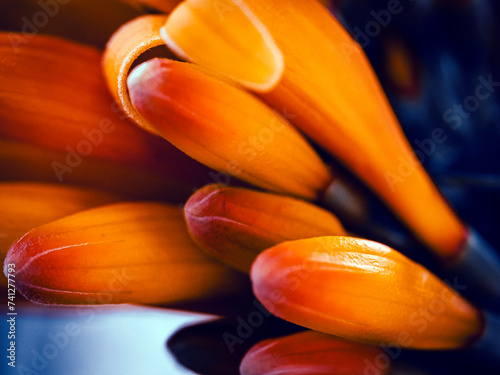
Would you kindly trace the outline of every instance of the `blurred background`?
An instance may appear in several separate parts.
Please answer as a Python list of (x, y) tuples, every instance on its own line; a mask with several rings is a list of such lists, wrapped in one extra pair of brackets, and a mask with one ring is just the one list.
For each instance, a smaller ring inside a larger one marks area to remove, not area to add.
[(496, 247), (500, 248), (498, 229), (500, 222), (500, 84), (491, 82), (500, 82), (500, 5), (498, 1), (482, 0), (395, 0), (385, 1), (339, 0), (332, 3), (333, 12), (355, 39), (364, 49), (376, 72), (396, 114), (409, 140), (421, 161), (436, 183), (461, 216)]

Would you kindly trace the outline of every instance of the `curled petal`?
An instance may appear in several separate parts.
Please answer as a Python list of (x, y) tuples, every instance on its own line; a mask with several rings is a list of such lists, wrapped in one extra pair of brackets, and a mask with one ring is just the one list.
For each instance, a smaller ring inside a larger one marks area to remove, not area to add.
[[(127, 78), (133, 64), (144, 54), (148, 51), (152, 51), (156, 47), (162, 46), (163, 44), (159, 31), (166, 19), (166, 15), (146, 15), (133, 20), (124, 25), (114, 33), (112, 38), (108, 42), (103, 58), (103, 66), (106, 80), (111, 93), (116, 101), (120, 104), (121, 109), (142, 128), (154, 134), (158, 134), (139, 113), (135, 109), (131, 103), (126, 84)], [(163, 48), (163, 53), (167, 54), (167, 49)]]

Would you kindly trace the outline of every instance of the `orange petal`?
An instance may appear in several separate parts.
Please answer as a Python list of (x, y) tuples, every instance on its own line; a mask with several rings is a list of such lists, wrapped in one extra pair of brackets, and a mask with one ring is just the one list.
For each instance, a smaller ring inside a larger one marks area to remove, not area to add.
[[(281, 3), (261, 0), (248, 0), (235, 2), (225, 1), (220, 3), (231, 4), (222, 18), (212, 11), (208, 11), (210, 0), (186, 0), (181, 7), (197, 9), (196, 17), (174, 11), (169, 18), (165, 27), (171, 40), (182, 50), (181, 56), (186, 56), (211, 68), (228, 77), (233, 77), (232, 72), (221, 62), (230, 63), (231, 50), (234, 44), (232, 40), (248, 33), (246, 23), (230, 28), (225, 16), (229, 17), (240, 9), (249, 9), (267, 28), (284, 57), (285, 67), (282, 79), (274, 89), (268, 93), (261, 94), (261, 98), (274, 108), (286, 108), (294, 114), (293, 122), (305, 133), (341, 160), (372, 188), (407, 224), (410, 228), (442, 258), (452, 258), (458, 256), (466, 233), (463, 225), (443, 198), (419, 162), (408, 143), (367, 59), (359, 46), (325, 8), (315, 0), (291, 0), (283, 7)], [(240, 59), (234, 61), (240, 71), (254, 71), (253, 63)], [(245, 47), (244, 55), (258, 54), (259, 50), (249, 43), (240, 43), (238, 47)], [(201, 51), (211, 58), (200, 61), (194, 59)], [(200, 19), (204, 19), (203, 24), (211, 25), (212, 31), (199, 27)]]
[[(163, 45), (159, 32), (160, 27), (165, 23), (166, 15), (147, 15), (135, 19), (124, 25), (114, 33), (113, 37), (108, 42), (103, 58), (103, 63), (104, 71), (108, 86), (115, 100), (119, 103), (122, 110), (142, 128), (156, 135), (155, 129), (151, 127), (145, 119), (139, 114), (131, 104), (129, 95), (127, 91), (126, 80), (133, 64), (146, 52)], [(167, 49), (163, 47), (162, 50), (167, 55)]]
[(109, 38), (117, 28), (129, 20), (143, 14), (145, 10), (138, 0), (17, 0), (15, 1), (3, 1), (0, 16), (0, 24), (3, 30), (7, 30), (15, 32), (9, 34), (13, 49), (15, 50), (30, 43), (33, 38), (39, 33), (54, 35), (93, 45), (99, 48), (103, 48)]
[(239, 188), (221, 187), (217, 185), (209, 185), (197, 191), (186, 203), (184, 210), (190, 233), (193, 239), (209, 253), (214, 255), (226, 263), (248, 274), (251, 265), (255, 258), (262, 250), (287, 240), (299, 239), (327, 235), (339, 235), (346, 234), (338, 219), (329, 212), (309, 203), (289, 197), (282, 196)]
[(313, 200), (326, 188), (332, 177), (320, 158), (300, 134), (283, 118), (249, 94), (209, 75), (190, 64), (164, 59), (154, 59), (140, 65), (129, 75), (128, 84), (132, 102), (138, 111), (160, 134), (177, 147), (195, 159), (210, 167), (230, 174), (255, 185), (277, 192), (284, 192)]
[(253, 265), (251, 271), (254, 293), (269, 311), (282, 318), (306, 327), (356, 341), (379, 345), (391, 345), (419, 349), (451, 349), (464, 347), (482, 334), (482, 314), (430, 272), (387, 246), (370, 241), (345, 237), (316, 237), (318, 238), (286, 242), (269, 249), (259, 255)]
[[(155, 175), (157, 180), (171, 180), (166, 184), (161, 182), (162, 189), (171, 184), (175, 196), (184, 191), (185, 198), (189, 195), (193, 187), (203, 185), (209, 180), (209, 170), (187, 157), (163, 139), (149, 135), (127, 120), (111, 99), (103, 82), (100, 66), (101, 54), (93, 48), (51, 37), (37, 36), (15, 53), (10, 46), (7, 34), (0, 34), (0, 54), (5, 57), (0, 62), (0, 101), (0, 138), (56, 151), (62, 156), (51, 160), (43, 168), (50, 170), (56, 181), (65, 181), (93, 161), (109, 165), (108, 170), (118, 167), (111, 175), (126, 181), (126, 170), (138, 177), (142, 174)], [(41, 167), (40, 162), (34, 158), (33, 163)], [(106, 174), (99, 178), (107, 179)], [(137, 181), (129, 183), (137, 185)]]
[(33, 301), (46, 304), (152, 303), (167, 303), (206, 298), (238, 291), (245, 284), (237, 273), (222, 265), (200, 251), (190, 239), (180, 210), (176, 207), (155, 203), (121, 203), (84, 211), (38, 227), (29, 232), (12, 246), (5, 260), (5, 273), (9, 264), (15, 264), (16, 287), (24, 296)]
[[(170, 14), (168, 22), (161, 31), (162, 38), (170, 49), (186, 60), (208, 67), (221, 72), (244, 85), (258, 91), (268, 91), (277, 85), (282, 76), (284, 68), (283, 56), (267, 29), (245, 4), (240, 0), (237, 5), (231, 0), (205, 1), (185, 1)], [(196, 36), (207, 35), (211, 38), (205, 38), (202, 45)], [(250, 50), (247, 45), (253, 46)], [(206, 53), (207, 49), (211, 52)]]
[[(377, 357), (385, 354), (379, 347), (351, 342), (332, 336), (313, 331), (307, 331), (280, 338), (265, 340), (256, 345), (249, 350), (241, 362), (240, 371), (241, 375), (279, 375), (283, 374), (304, 375), (338, 375), (342, 374), (359, 375), (364, 375), (368, 373), (368, 367)], [(372, 364), (369, 373), (373, 375), (384, 375), (388, 369), (379, 369)]]
[[(35, 227), (77, 212), (89, 208), (118, 201), (119, 197), (96, 190), (80, 188), (66, 185), (45, 184), (44, 183), (0, 183), (0, 258), (4, 259), (12, 243), (30, 230)], [(1, 275), (0, 280), (6, 286), (6, 279)]]

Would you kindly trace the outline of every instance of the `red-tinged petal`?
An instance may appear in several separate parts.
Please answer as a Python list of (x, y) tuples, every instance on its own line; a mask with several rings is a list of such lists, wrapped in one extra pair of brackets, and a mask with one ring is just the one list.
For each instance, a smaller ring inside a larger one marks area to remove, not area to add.
[(184, 210), (190, 233), (193, 239), (203, 248), (228, 264), (248, 274), (251, 265), (257, 255), (263, 250), (286, 240), (300, 239), (325, 235), (343, 235), (345, 231), (337, 218), (329, 212), (314, 205), (294, 198), (240, 188), (222, 187), (215, 185), (209, 185), (197, 191), (186, 203)]

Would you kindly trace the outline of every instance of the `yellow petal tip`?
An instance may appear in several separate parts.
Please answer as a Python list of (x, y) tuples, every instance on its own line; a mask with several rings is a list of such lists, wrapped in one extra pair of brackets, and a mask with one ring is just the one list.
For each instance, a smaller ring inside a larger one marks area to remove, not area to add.
[[(160, 35), (169, 48), (181, 58), (207, 67), (230, 78), (249, 89), (260, 92), (267, 92), (273, 89), (281, 80), (285, 67), (283, 54), (276, 44), (272, 36), (264, 25), (242, 1), (234, 2), (226, 0), (214, 2), (196, 1), (186, 1), (176, 8), (170, 15), (167, 21), (160, 31)], [(205, 49), (199, 46), (210, 45), (211, 53), (207, 54)]]

